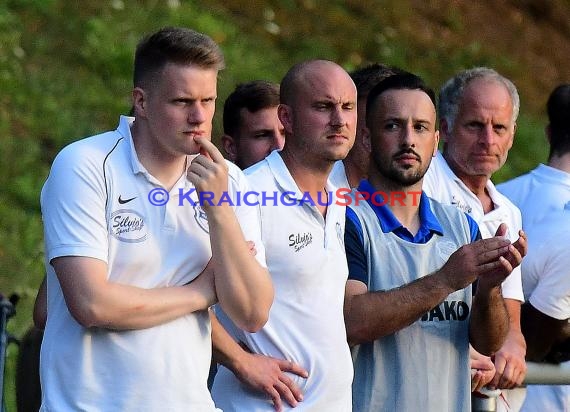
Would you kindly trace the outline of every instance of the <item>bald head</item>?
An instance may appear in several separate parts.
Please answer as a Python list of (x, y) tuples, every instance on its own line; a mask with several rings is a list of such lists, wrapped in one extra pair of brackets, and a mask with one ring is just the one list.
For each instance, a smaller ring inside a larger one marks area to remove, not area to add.
[(294, 105), (295, 100), (300, 91), (311, 87), (317, 82), (321, 82), (323, 73), (341, 73), (348, 78), (351, 78), (342, 67), (332, 61), (316, 59), (318, 60), (310, 60), (299, 63), (293, 66), (286, 74), (281, 82), (281, 86), (280, 103), (288, 105)]
[(280, 98), (281, 104), (278, 109), (278, 115), (283, 125), (286, 137), (284, 151), (309, 164), (321, 161), (327, 164), (344, 158), (353, 144), (356, 124), (356, 88), (353, 81), (345, 70), (334, 62), (323, 60), (311, 60), (294, 65), (287, 73), (282, 81), (280, 89)]

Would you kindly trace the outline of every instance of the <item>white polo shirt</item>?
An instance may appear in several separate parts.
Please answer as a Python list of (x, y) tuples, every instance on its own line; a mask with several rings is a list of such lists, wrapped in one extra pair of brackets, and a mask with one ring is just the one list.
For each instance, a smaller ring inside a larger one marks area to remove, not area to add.
[[(304, 394), (304, 398), (294, 410), (299, 411), (350, 411), (352, 406), (351, 399), (351, 386), (353, 375), (353, 366), (347, 341), (343, 313), (344, 294), (348, 271), (344, 248), (345, 207), (333, 203), (328, 208), (325, 220), (316, 207), (306, 204), (299, 206), (297, 201), (304, 197), (284, 163), (279, 152), (274, 151), (264, 160), (246, 170), (251, 187), (260, 194), (261, 208), (262, 234), (268, 267), (274, 283), (275, 297), (266, 325), (257, 333), (237, 332), (237, 340), (244, 342), (253, 352), (292, 361), (304, 367), (310, 376), (306, 379), (291, 375)], [(245, 387), (228, 369), (221, 367), (215, 378), (212, 394), (217, 406), (226, 411), (272, 411), (273, 407), (268, 397)], [(336, 189), (329, 180), (327, 190), (332, 193)], [(227, 320), (221, 315), (220, 320), (227, 326)], [(277, 201), (270, 200), (267, 196), (276, 196)]]
[(348, 181), (344, 164), (342, 160), (338, 160), (340, 161), (336, 161), (330, 174), (329, 179), (332, 185), (339, 189), (347, 189), (346, 193), (349, 193), (351, 190), (350, 184)]
[[(508, 230), (507, 237), (513, 242), (518, 239), (518, 232), (522, 227), (520, 210), (498, 191), (489, 179), (486, 187), (494, 204), (494, 209), (485, 215), (480, 201), (462, 181), (451, 170), (439, 151), (432, 161), (423, 181), (423, 189), (428, 196), (444, 204), (453, 205), (471, 216), (478, 223), (482, 238), (493, 237), (500, 223), (506, 223)], [(502, 285), (502, 293), (505, 298), (515, 299), (520, 301), (524, 301), (521, 282), (521, 271), (519, 266), (512, 271)]]
[[(523, 284), (525, 297), (536, 309), (553, 318), (561, 320), (570, 318), (570, 278), (567, 271), (570, 266), (570, 255), (567, 248), (570, 243), (570, 209), (554, 212), (540, 222), (535, 224), (528, 230), (529, 250), (522, 264)], [(521, 411), (558, 411), (567, 410), (570, 405), (570, 386), (562, 385), (528, 385), (527, 389), (526, 398)], [(570, 367), (570, 362), (563, 362), (562, 367), (566, 369)]]
[[(210, 240), (206, 216), (201, 207), (191, 205), (185, 196), (193, 187), (184, 174), (168, 193), (137, 159), (130, 131), (131, 118), (121, 117), (118, 129), (78, 141), (64, 148), (56, 158), (41, 194), (41, 201), (44, 227), (48, 289), (48, 319), (41, 351), (42, 411), (159, 411), (211, 411), (215, 409), (206, 385), (211, 355), (211, 338), (209, 318), (206, 310), (193, 313), (158, 326), (140, 330), (115, 331), (99, 328), (83, 328), (71, 315), (65, 303), (59, 283), (50, 261), (60, 256), (84, 256), (102, 260), (108, 264), (108, 279), (113, 282), (145, 288), (156, 288), (187, 284), (200, 274), (211, 257)], [(258, 210), (254, 207), (236, 207), (236, 212), (248, 239), (256, 242), (258, 259), (264, 262), (264, 251), (260, 236)], [(248, 191), (246, 178), (237, 167), (229, 163), (229, 192)], [(160, 205), (155, 204), (167, 196), (170, 200)]]
[(510, 180), (504, 183), (497, 185), (497, 189), (513, 202), (520, 209), (522, 216), (523, 226), (526, 230), (531, 228), (535, 224), (552, 212), (564, 209), (565, 205), (570, 205), (570, 173), (543, 164), (540, 165), (528, 173)]

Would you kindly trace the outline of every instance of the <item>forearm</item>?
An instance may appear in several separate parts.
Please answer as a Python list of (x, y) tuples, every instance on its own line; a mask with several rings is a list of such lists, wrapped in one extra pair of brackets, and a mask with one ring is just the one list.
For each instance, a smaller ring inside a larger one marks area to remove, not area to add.
[(192, 285), (151, 289), (145, 289), (117, 284), (109, 284), (106, 296), (100, 296), (98, 300), (92, 301), (93, 309), (90, 326), (119, 330), (144, 329), (166, 323), (193, 312), (207, 309), (212, 303), (198, 288), (194, 288)]
[(210, 265), (189, 285), (148, 289), (107, 281), (107, 265), (100, 260), (81, 257), (65, 257), (52, 260), (67, 306), (72, 316), (84, 327), (98, 327), (121, 330), (148, 328), (171, 321), (192, 312), (205, 309), (215, 302), (215, 293)]
[(370, 342), (393, 333), (407, 327), (444, 300), (453, 290), (441, 280), (439, 274), (435, 273), (393, 290), (370, 292), (348, 296), (345, 302), (345, 319), (349, 344), (354, 345), (366, 342)]
[(526, 352), (527, 345), (521, 329), (521, 302), (515, 299), (505, 298), (504, 301), (509, 319), (509, 329), (503, 346), (507, 345), (511, 348), (518, 348), (517, 356), (521, 356), (524, 359)]
[(233, 338), (225, 329), (218, 319), (213, 310), (210, 310), (210, 317), (212, 329), (213, 360), (229, 369), (236, 374), (239, 368), (241, 356), (245, 351)]
[(249, 251), (240, 226), (232, 210), (226, 206), (215, 206), (215, 213), (210, 213), (208, 217), (215, 277), (215, 284), (220, 304), (224, 310), (237, 326), (250, 332), (254, 332), (260, 329), (266, 322), (273, 299), (273, 286), (267, 269), (263, 268)]
[(490, 356), (501, 347), (506, 337), (509, 330), (509, 318), (501, 292), (501, 286), (488, 287), (484, 287), (480, 281), (473, 302), (470, 323), (470, 342), (475, 350), (485, 355)]

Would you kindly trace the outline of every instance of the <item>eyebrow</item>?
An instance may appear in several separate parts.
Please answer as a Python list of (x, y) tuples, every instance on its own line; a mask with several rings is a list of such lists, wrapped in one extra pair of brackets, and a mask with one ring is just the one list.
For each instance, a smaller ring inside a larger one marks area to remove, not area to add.
[[(429, 124), (429, 125), (433, 124), (433, 122), (427, 119), (417, 118), (411, 118), (412, 122), (415, 123)], [(407, 121), (408, 118), (406, 118), (393, 116), (388, 118), (384, 119), (384, 121), (394, 121), (403, 122)]]

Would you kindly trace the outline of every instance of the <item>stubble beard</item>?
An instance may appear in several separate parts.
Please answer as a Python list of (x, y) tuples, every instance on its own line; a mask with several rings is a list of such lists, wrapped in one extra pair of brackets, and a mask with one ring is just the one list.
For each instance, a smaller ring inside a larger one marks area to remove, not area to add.
[(409, 187), (414, 185), (420, 181), (424, 176), (428, 168), (423, 168), (423, 163), (420, 159), (418, 166), (416, 167), (411, 166), (406, 168), (400, 168), (394, 165), (391, 161), (388, 166), (374, 155), (373, 159), (376, 167), (383, 177), (395, 183), (399, 187)]

